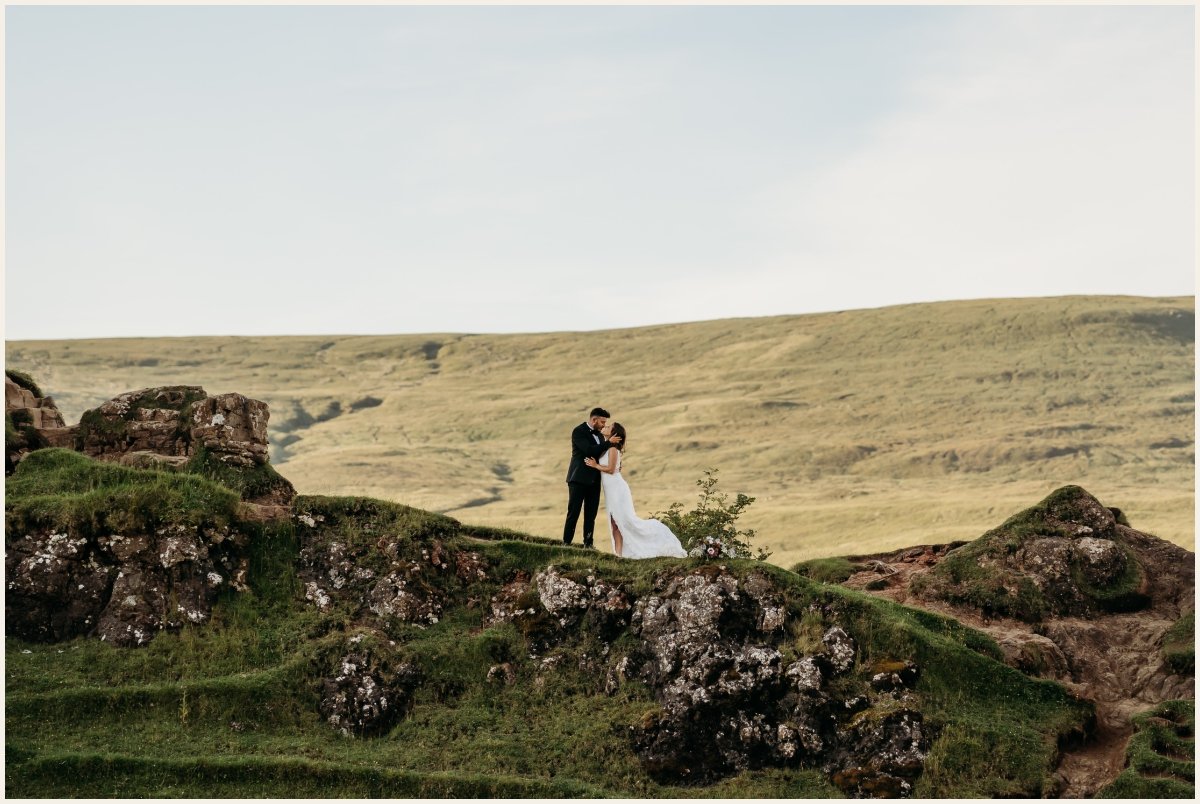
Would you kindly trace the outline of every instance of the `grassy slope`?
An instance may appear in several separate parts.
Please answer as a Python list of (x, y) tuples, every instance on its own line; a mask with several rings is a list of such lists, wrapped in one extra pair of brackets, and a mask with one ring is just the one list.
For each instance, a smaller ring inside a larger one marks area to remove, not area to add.
[[(701, 789), (657, 785), (643, 773), (627, 742), (627, 727), (657, 708), (645, 686), (630, 680), (613, 696), (600, 694), (598, 672), (581, 670), (579, 659), (596, 645), (588, 633), (554, 651), (566, 660), (547, 672), (530, 656), (524, 638), (512, 624), (481, 628), (482, 605), (517, 568), (533, 571), (552, 562), (568, 570), (590, 568), (641, 595), (650, 592), (654, 574), (673, 560), (630, 562), (530, 539), (512, 540), (497, 530), (462, 528), (452, 520), (401, 506), (345, 498), (304, 497), (298, 509), (341, 523), (342, 538), (371, 542), (387, 531), (415, 549), (435, 534), (454, 547), (481, 551), (492, 566), (491, 578), (474, 586), (430, 628), (392, 623), (385, 634), (357, 629), (345, 608), (319, 613), (301, 601), (295, 572), (300, 538), (289, 524), (266, 527), (254, 541), (248, 592), (226, 594), (208, 625), (159, 636), (146, 649), (122, 650), (89, 638), (45, 646), (6, 639), (6, 794), (16, 797), (104, 796), (273, 797), (311, 796), (724, 797), (824, 797), (838, 794), (822, 774), (812, 770), (750, 772)], [(1056, 684), (1030, 679), (994, 660), (999, 650), (986, 637), (951, 620), (804, 579), (772, 567), (795, 619), (782, 650), (808, 651), (828, 624), (801, 613), (814, 603), (841, 610), (840, 621), (860, 643), (856, 674), (869, 679), (872, 663), (910, 657), (924, 669), (917, 690), (928, 725), (939, 734), (915, 793), (920, 796), (1036, 795), (1049, 774), (1058, 736), (1078, 728), (1089, 712)], [(319, 681), (357, 632), (365, 636), (355, 650), (374, 649), (421, 665), (426, 677), (408, 717), (384, 737), (368, 740), (341, 738), (317, 713)], [(57, 495), (75, 502), (85, 486), (80, 460), (66, 473), (57, 461), (29, 460), (19, 468), (5, 504), (15, 513)], [(88, 494), (163, 482), (161, 473), (95, 465)], [(514, 664), (518, 680), (511, 688), (486, 682), (488, 667), (503, 660)], [(163, 511), (184, 521), (205, 507), (200, 495)], [(40, 503), (42, 517), (72, 516), (73, 502), (57, 510)], [(113, 514), (128, 502), (116, 493), (108, 497)], [(207, 480), (187, 476), (185, 485), (212, 486)], [(754, 562), (732, 562), (736, 572), (748, 570)]]
[[(269, 402), (273, 443), (301, 435), (273, 460), (303, 494), (367, 494), (453, 515), (466, 522), (502, 526), (551, 537), (560, 532), (568, 433), (594, 403), (606, 404), (629, 429), (628, 475), (642, 515), (694, 498), (694, 482), (705, 467), (719, 467), (723, 489), (758, 497), (744, 518), (783, 567), (805, 559), (971, 538), (1058, 487), (1072, 482), (1126, 511), (1132, 524), (1194, 550), (1194, 302), (1193, 298), (1069, 297), (927, 304), (829, 314), (732, 320), (587, 333), (152, 339), (7, 343), (7, 364), (33, 374), (73, 423), (83, 410), (126, 390), (158, 384), (197, 383), (212, 393), (237, 391)], [(342, 413), (323, 421), (335, 402)]]

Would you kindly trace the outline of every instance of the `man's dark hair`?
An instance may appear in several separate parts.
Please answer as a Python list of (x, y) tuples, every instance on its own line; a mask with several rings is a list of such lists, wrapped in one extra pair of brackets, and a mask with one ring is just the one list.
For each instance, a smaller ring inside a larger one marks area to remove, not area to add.
[(595, 407), (597, 408), (593, 408), (589, 415), (589, 418), (600, 416), (600, 417), (609, 418), (610, 416), (609, 411), (599, 407)]

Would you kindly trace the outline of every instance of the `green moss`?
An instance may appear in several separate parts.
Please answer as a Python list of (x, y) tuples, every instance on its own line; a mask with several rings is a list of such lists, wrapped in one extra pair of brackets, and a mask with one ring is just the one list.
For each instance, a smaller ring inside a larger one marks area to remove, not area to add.
[(183, 467), (182, 471), (209, 479), (236, 492), (244, 499), (257, 499), (281, 492), (291, 496), (293, 489), (290, 482), (281, 476), (269, 463), (257, 464), (248, 467), (236, 466), (225, 462), (203, 446), (199, 446)]
[(824, 558), (814, 559), (797, 564), (791, 570), (797, 574), (822, 583), (833, 584), (840, 584), (862, 568), (846, 559), (840, 558)]
[(1195, 675), (1194, 645), (1195, 637), (1195, 616), (1193, 611), (1182, 616), (1164, 635), (1163, 652), (1165, 660), (1173, 672), (1182, 675)]
[[(397, 503), (365, 497), (336, 497), (316, 495), (302, 495), (295, 498), (293, 507), (296, 518), (309, 517), (319, 523), (317, 527), (323, 540), (336, 539), (352, 547), (373, 547), (383, 535), (396, 540), (402, 549), (439, 538), (447, 539), (460, 535), (463, 526), (455, 519)], [(305, 525), (298, 525), (303, 534)]]
[(20, 767), (19, 784), (8, 788), (12, 796), (45, 798), (78, 796), (78, 778), (88, 778), (91, 797), (240, 798), (255, 790), (269, 790), (274, 798), (605, 798), (605, 790), (569, 780), (438, 773), (341, 764), (286, 757), (244, 757), (225, 759), (203, 757), (164, 759), (115, 755), (107, 752), (62, 754), (39, 757)]

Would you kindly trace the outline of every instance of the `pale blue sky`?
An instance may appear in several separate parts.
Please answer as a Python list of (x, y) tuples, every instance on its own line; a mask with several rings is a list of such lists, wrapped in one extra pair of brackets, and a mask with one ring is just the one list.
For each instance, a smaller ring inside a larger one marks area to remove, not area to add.
[(10, 7), (6, 8), (6, 335), (8, 339), (235, 334), (486, 332), (584, 330), (734, 317), (813, 312), (945, 299), (1072, 294), (1191, 295), (1194, 291), (1194, 9), (1184, 7), (199, 7)]

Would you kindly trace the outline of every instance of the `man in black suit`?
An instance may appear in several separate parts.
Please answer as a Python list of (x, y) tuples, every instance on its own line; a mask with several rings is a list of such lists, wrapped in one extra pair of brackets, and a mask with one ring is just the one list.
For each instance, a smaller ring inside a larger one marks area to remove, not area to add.
[(590, 457), (597, 460), (612, 446), (616, 446), (621, 440), (619, 436), (610, 441), (604, 439), (600, 432), (607, 422), (610, 413), (598, 407), (592, 410), (587, 421), (574, 428), (571, 435), (572, 453), (566, 479), (569, 491), (568, 509), (565, 523), (563, 542), (568, 545), (572, 543), (581, 508), (584, 514), (583, 533), (583, 546), (592, 549), (595, 520), (598, 512), (601, 488), (600, 471), (584, 465), (584, 459)]

